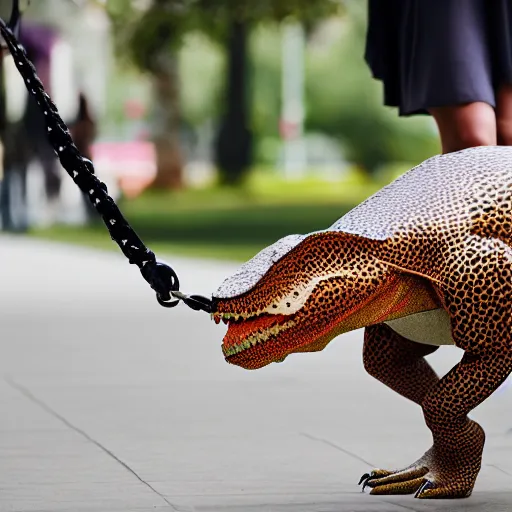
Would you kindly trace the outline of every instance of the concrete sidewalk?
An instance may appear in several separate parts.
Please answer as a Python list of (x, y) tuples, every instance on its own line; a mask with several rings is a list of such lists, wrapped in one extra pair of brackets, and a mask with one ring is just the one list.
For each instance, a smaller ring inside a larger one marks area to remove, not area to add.
[[(314, 512), (469, 511), (502, 512), (512, 510), (512, 391), (506, 385), (474, 413), (488, 433), (484, 464), (474, 495), (470, 500), (431, 502), (405, 497), (380, 498), (362, 494), (356, 484), (361, 474), (374, 466), (405, 466), (427, 450), (430, 439), (419, 408), (397, 396), (364, 373), (361, 361), (361, 331), (338, 338), (323, 353), (292, 356), (282, 363), (252, 373), (226, 364), (219, 349), (225, 326), (216, 326), (207, 315), (179, 307), (172, 311), (159, 307), (144, 280), (121, 256), (20, 238), (0, 237), (0, 511), (93, 512), (174, 510), (185, 511), (273, 511)], [(209, 294), (235, 267), (231, 265), (175, 258), (172, 262), (180, 277), (184, 292)], [(439, 372), (445, 372), (461, 357), (458, 349), (447, 347), (431, 358)]]

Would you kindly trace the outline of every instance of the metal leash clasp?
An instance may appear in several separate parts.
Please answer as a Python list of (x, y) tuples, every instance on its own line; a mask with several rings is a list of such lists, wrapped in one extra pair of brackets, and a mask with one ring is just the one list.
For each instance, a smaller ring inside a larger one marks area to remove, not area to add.
[(196, 311), (204, 311), (210, 313), (212, 309), (212, 300), (199, 295), (187, 295), (179, 291), (180, 283), (177, 275), (173, 269), (168, 265), (160, 261), (155, 261), (145, 265), (141, 270), (141, 273), (155, 291), (158, 303), (162, 306), (168, 308), (176, 307), (182, 300), (187, 306)]
[[(171, 294), (179, 300), (182, 300), (187, 306), (196, 311), (200, 311), (201, 310), (206, 312), (211, 313), (213, 304), (211, 299), (200, 295), (191, 295), (189, 296), (179, 291), (172, 291)], [(174, 307), (175, 303), (174, 305), (170, 306), (165, 305), (165, 307)]]

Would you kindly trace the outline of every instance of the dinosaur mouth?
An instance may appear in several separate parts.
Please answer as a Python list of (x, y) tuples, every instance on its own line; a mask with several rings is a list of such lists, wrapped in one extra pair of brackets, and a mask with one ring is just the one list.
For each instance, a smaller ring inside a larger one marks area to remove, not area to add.
[(223, 354), (227, 358), (231, 357), (248, 350), (262, 343), (270, 341), (276, 338), (278, 334), (291, 327), (296, 324), (289, 316), (283, 315), (278, 315), (262, 314), (252, 317), (228, 314), (220, 314), (216, 313), (214, 317), (215, 321), (220, 317), (228, 326), (228, 330), (223, 340), (222, 347)]

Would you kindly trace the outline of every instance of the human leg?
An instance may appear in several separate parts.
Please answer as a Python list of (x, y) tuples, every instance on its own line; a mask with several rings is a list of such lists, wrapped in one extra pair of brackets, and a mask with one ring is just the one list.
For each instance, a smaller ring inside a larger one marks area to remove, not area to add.
[[(496, 115), (493, 107), (487, 103), (481, 102), (474, 102), (467, 104), (432, 108), (428, 110), (434, 118), (437, 124), (440, 136), (443, 153), (448, 153), (476, 146), (497, 145)], [(510, 110), (512, 115), (512, 101), (511, 103)]]
[(499, 145), (512, 145), (512, 84), (505, 84), (500, 87), (497, 92), (496, 120), (497, 130), (497, 141)]

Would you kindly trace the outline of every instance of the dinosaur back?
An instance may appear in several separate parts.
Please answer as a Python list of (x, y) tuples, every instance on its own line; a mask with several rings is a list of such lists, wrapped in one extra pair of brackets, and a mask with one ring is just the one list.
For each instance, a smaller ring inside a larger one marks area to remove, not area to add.
[(488, 236), (499, 236), (500, 224), (508, 223), (511, 215), (512, 167), (512, 147), (498, 146), (472, 148), (431, 158), (406, 173), (353, 209), (331, 226), (328, 231), (341, 231), (377, 240), (386, 240), (400, 234), (417, 235), (436, 233), (442, 237), (444, 233), (458, 231), (462, 233), (472, 231), (480, 219), (485, 219), (486, 212), (495, 218), (494, 232), (487, 233)]
[[(323, 232), (338, 231), (375, 240), (385, 240), (400, 238), (402, 246), (421, 247), (421, 251), (436, 246), (435, 242), (462, 240), (466, 234), (486, 230), (485, 236), (502, 238), (511, 234), (506, 231), (510, 225), (512, 174), (512, 147), (478, 147), (431, 158), (406, 173), (364, 201)], [(213, 296), (221, 298), (232, 297), (246, 292), (252, 288), (271, 266), (304, 240), (309, 235), (290, 235), (269, 246), (243, 265), (236, 273), (225, 280)], [(397, 259), (404, 268), (429, 277), (417, 267), (417, 259), (407, 260), (402, 251)], [(427, 243), (417, 243), (423, 239)], [(489, 215), (493, 221), (489, 223)]]

